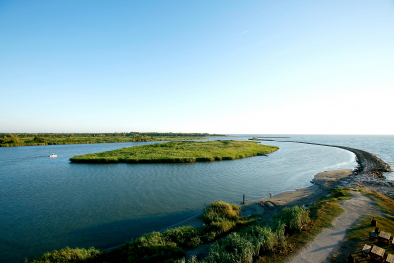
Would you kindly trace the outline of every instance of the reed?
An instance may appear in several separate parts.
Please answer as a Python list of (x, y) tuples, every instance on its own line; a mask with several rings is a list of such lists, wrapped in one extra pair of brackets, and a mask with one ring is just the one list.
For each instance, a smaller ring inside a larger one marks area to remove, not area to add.
[[(60, 251), (54, 250), (55, 251), (45, 253), (44, 255), (30, 262), (33, 263), (53, 263), (51, 262), (72, 263), (85, 262), (88, 260), (92, 261), (93, 260), (99, 256), (100, 253), (101, 252), (93, 248), (85, 249), (81, 249), (77, 248), (73, 249), (72, 249), (68, 247), (61, 249)], [(28, 261), (26, 260), (25, 259), (25, 263)]]
[(232, 160), (241, 158), (250, 157), (273, 152), (279, 149), (275, 146), (260, 145), (258, 142), (246, 141), (218, 141), (177, 141), (124, 148), (116, 150), (98, 153), (75, 156), (70, 159), (71, 162), (80, 163), (115, 163), (119, 162), (126, 163), (181, 163), (204, 162), (211, 162), (217, 160)]

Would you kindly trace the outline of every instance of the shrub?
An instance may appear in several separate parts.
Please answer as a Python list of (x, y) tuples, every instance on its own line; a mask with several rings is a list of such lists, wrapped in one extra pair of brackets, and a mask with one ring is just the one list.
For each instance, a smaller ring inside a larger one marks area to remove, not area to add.
[(198, 230), (194, 228), (189, 226), (186, 226), (182, 227), (171, 229), (164, 231), (162, 235), (164, 236), (164, 238), (171, 242), (175, 243), (179, 246), (187, 248), (194, 248), (200, 245), (202, 242), (198, 236)]
[(339, 188), (332, 190), (332, 197), (335, 198), (347, 196), (343, 189)]
[(250, 241), (254, 244), (256, 250), (255, 254), (258, 255), (262, 253), (260, 252), (266, 251), (270, 251), (273, 249), (277, 242), (277, 238), (275, 234), (272, 230), (271, 228), (267, 227), (256, 226), (252, 226), (245, 231), (247, 236), (248, 236)]
[(278, 222), (275, 227), (274, 235), (275, 237), (275, 245), (281, 248), (285, 249), (288, 247), (285, 236), (285, 224)]
[(45, 253), (44, 255), (39, 258), (30, 262), (35, 263), (74, 263), (83, 262), (87, 260), (87, 259), (91, 259), (97, 257), (100, 253), (99, 251), (93, 248), (90, 248), (87, 250), (83, 248), (81, 249), (77, 248), (73, 249), (72, 249), (68, 247), (64, 248), (59, 251), (55, 250), (52, 252)]
[(278, 224), (282, 223), (285, 224), (286, 229), (290, 231), (298, 230), (301, 231), (301, 230), (304, 226), (310, 222), (310, 220), (309, 213), (307, 209), (303, 207), (293, 206), (295, 207), (289, 208), (284, 208), (281, 212), (280, 214), (274, 216), (274, 224), (280, 225)]
[(237, 205), (233, 204), (230, 204), (222, 201), (214, 201), (203, 210), (202, 219), (204, 223), (209, 224), (213, 222), (218, 222), (230, 220), (236, 220), (240, 211), (240, 209)]
[(220, 235), (227, 232), (233, 228), (236, 224), (234, 221), (226, 220), (222, 220), (224, 221), (216, 222), (212, 222), (210, 225), (210, 230), (211, 230), (217, 233), (217, 235)]
[(178, 259), (183, 258), (185, 254), (182, 248), (178, 247), (176, 243), (168, 240), (159, 232), (152, 232), (141, 237), (130, 243), (127, 243), (124, 245), (111, 251), (109, 257), (115, 262), (152, 262), (165, 261), (171, 259)]
[(243, 237), (236, 233), (231, 233), (230, 235), (223, 239), (215, 243), (211, 248), (208, 256), (205, 261), (212, 263), (238, 262), (244, 262), (246, 263), (253, 262), (254, 249), (253, 245), (247, 238)]
[(202, 263), (206, 261), (198, 261), (197, 256), (195, 255), (191, 257), (187, 262), (188, 263)]

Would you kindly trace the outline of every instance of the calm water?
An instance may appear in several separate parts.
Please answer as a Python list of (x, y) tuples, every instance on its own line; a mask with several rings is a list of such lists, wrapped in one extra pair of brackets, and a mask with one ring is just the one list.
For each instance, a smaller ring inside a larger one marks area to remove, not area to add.
[[(140, 143), (69, 145), (0, 148), (0, 262), (20, 262), (25, 257), (32, 258), (45, 252), (66, 247), (87, 247), (107, 248), (123, 243), (153, 230), (160, 230), (199, 213), (205, 205), (215, 200), (240, 202), (244, 193), (248, 201), (268, 196), (269, 191), (275, 193), (307, 186), (316, 173), (326, 170), (352, 168), (356, 166), (354, 154), (341, 149), (310, 145), (281, 142), (271, 142), (268, 144), (280, 146), (280, 150), (266, 157), (262, 156), (230, 161), (186, 164), (113, 164), (99, 165), (70, 163), (69, 158), (75, 155), (104, 151), (144, 144)], [(394, 137), (379, 137), (301, 136), (297, 135), (290, 139), (348, 146), (372, 152), (393, 166)], [(244, 136), (229, 139), (246, 140), (252, 136)], [(47, 158), (50, 153), (58, 154), (58, 158)]]

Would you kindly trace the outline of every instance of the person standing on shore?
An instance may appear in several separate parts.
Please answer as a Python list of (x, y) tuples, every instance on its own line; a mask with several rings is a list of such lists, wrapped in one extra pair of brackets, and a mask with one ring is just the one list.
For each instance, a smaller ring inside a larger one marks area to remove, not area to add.
[(270, 194), (270, 198), (272, 198), (272, 193), (270, 191), (269, 196)]

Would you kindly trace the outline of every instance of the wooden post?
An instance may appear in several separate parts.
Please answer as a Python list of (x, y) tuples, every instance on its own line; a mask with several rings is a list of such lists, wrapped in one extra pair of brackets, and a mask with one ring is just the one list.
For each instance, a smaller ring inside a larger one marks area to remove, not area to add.
[(243, 194), (243, 204), (245, 204), (245, 194)]

